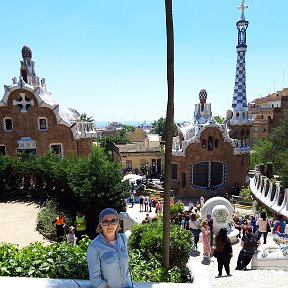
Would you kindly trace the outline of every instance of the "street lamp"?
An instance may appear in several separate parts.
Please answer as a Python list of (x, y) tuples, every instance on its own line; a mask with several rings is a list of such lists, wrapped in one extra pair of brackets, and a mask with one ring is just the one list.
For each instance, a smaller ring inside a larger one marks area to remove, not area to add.
[(274, 89), (272, 93), (272, 94), (275, 93), (275, 84), (277, 80), (278, 79), (274, 79), (274, 80), (275, 81), (270, 83), (269, 94), (270, 95), (273, 83), (274, 85), (274, 87), (273, 85)]
[(283, 72), (283, 76), (282, 89), (284, 89), (284, 82), (285, 76), (284, 78), (285, 74), (285, 71), (288, 71), (288, 67), (287, 69), (284, 69)]
[(275, 84), (277, 80), (278, 79), (274, 79), (274, 94), (276, 92), (275, 88)]
[(146, 160), (145, 166), (145, 170), (146, 180), (146, 185), (148, 182), (148, 163)]

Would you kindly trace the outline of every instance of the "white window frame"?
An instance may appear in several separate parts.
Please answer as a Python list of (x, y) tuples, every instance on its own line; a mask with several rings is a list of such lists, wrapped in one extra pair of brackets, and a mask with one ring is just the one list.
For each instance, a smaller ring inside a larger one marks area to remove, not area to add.
[[(41, 131), (47, 131), (48, 129), (48, 119), (45, 117), (39, 117), (38, 120), (38, 130)], [(40, 124), (40, 120), (45, 120), (46, 122), (46, 128), (41, 128)]]
[(61, 155), (59, 154), (55, 154), (61, 157), (62, 158), (63, 158), (64, 152), (63, 148), (63, 144), (61, 143), (51, 143), (50, 146), (50, 150), (55, 153), (52, 149), (52, 146), (57, 146), (55, 145), (61, 146)]
[[(11, 117), (5, 117), (3, 120), (4, 130), (8, 132), (12, 132), (13, 130), (13, 121)], [(12, 128), (11, 130), (8, 130), (6, 126), (6, 120), (9, 119), (11, 120)]]

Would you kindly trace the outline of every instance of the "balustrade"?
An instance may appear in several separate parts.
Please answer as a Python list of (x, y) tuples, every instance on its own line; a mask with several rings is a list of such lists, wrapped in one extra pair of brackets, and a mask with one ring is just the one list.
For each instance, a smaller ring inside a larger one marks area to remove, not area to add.
[(272, 180), (261, 174), (256, 172), (254, 176), (250, 182), (250, 187), (252, 192), (256, 199), (257, 199), (275, 212), (284, 216), (288, 218), (288, 188), (282, 188), (279, 182), (274, 183)]

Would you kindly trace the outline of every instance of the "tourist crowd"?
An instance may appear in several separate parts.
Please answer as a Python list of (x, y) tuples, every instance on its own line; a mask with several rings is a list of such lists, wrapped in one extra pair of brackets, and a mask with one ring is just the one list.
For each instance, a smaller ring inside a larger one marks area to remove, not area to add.
[(201, 211), (204, 204), (204, 200), (202, 196), (199, 201), (197, 201), (195, 205), (190, 201), (187, 210), (173, 218), (173, 223), (180, 225), (184, 229), (191, 231), (191, 234), (194, 239), (194, 250), (198, 251), (198, 244), (200, 235), (202, 234), (203, 250), (203, 260), (209, 263), (210, 257), (214, 256), (217, 260), (218, 264), (218, 277), (222, 276), (223, 265), (228, 276), (231, 276), (230, 271), (230, 261), (233, 255), (232, 246), (228, 233), (229, 228), (235, 228), (239, 231), (237, 236), (240, 240), (240, 244), (242, 248), (238, 256), (236, 270), (247, 270), (247, 266), (251, 261), (253, 255), (263, 238), (263, 244), (266, 244), (267, 240), (267, 236), (269, 232), (273, 233), (277, 232), (281, 233), (285, 233), (286, 222), (284, 220), (282, 215), (278, 215), (274, 217), (268, 218), (265, 211), (263, 211), (256, 215), (242, 215), (239, 213), (233, 213), (233, 217), (227, 228), (222, 228), (218, 231), (214, 228), (212, 216), (208, 214), (206, 219), (201, 219)]

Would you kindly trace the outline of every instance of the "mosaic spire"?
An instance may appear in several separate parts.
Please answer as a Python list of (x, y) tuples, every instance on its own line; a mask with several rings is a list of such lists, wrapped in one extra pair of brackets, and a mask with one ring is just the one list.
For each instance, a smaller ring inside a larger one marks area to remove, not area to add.
[(232, 109), (236, 112), (245, 112), (248, 110), (246, 94), (246, 73), (245, 54), (247, 49), (246, 40), (246, 31), (248, 27), (249, 22), (245, 20), (244, 10), (249, 7), (245, 4), (244, 0), (242, 0), (241, 4), (238, 8), (242, 10), (241, 18), (236, 24), (238, 32), (238, 44), (236, 48), (237, 54), (237, 58), (236, 73), (233, 98), (232, 105)]

